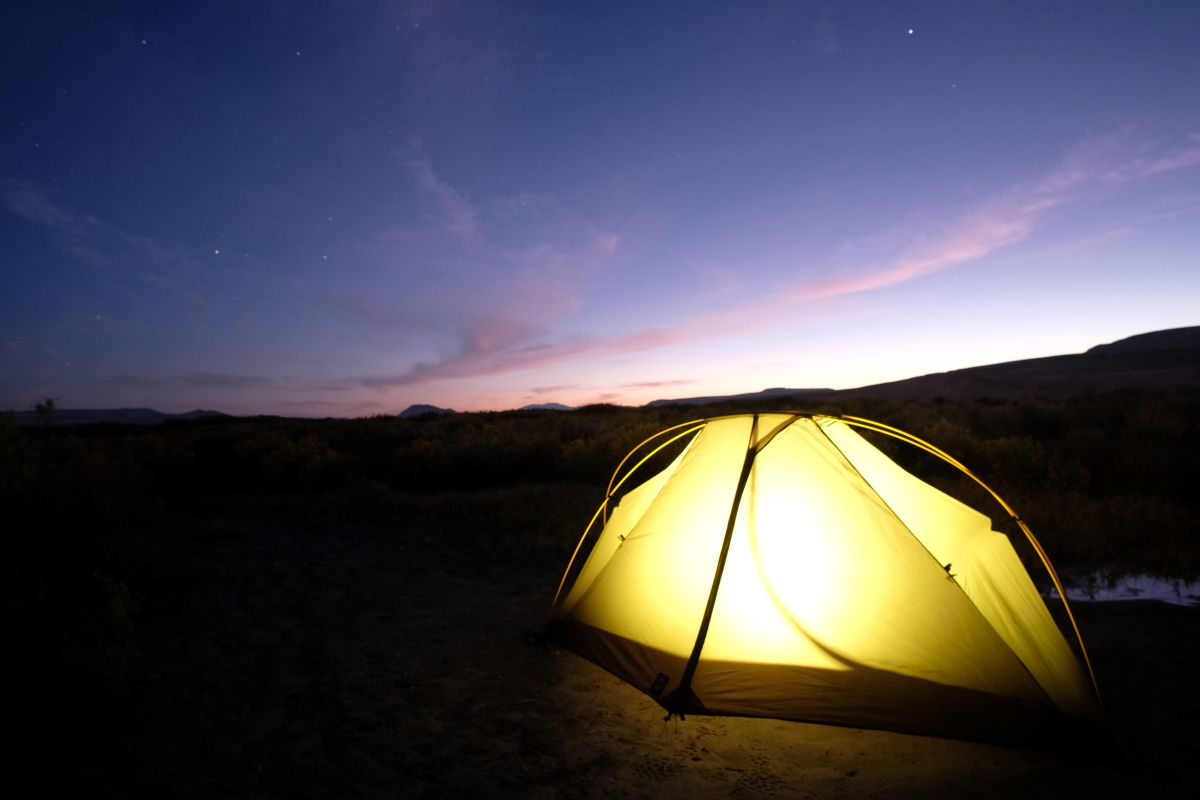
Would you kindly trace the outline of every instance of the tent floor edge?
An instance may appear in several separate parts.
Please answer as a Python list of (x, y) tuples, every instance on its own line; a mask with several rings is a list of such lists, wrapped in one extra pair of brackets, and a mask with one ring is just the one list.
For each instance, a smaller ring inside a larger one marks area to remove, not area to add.
[(677, 684), (661, 696), (652, 690), (662, 675), (680, 676), (685, 659), (577, 622), (559, 621), (550, 627), (549, 638), (553, 641), (622, 680), (661, 706), (669, 714), (761, 718), (972, 741), (1009, 746), (1082, 753), (1104, 733), (1093, 720), (1069, 716), (1052, 707), (872, 669), (847, 671), (804, 668), (782, 665), (700, 661), (699, 679), (710, 685), (715, 673), (723, 673), (745, 686), (776, 685), (782, 690), (744, 703), (720, 691), (705, 700), (691, 688)]

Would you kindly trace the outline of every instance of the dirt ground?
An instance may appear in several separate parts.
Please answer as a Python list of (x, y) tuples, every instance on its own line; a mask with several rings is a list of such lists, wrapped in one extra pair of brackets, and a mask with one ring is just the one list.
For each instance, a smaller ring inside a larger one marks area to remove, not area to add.
[(158, 557), (138, 622), (134, 686), (129, 694), (128, 720), (108, 745), (112, 752), (85, 777), (97, 796), (205, 798), (458, 797), (464, 796), (591, 797), (898, 797), (1200, 797), (1196, 654), (1200, 644), (1200, 611), (1153, 602), (1085, 605), (1079, 611), (1108, 704), (1107, 747), (1079, 756), (884, 732), (755, 719), (696, 717), (665, 722), (661, 709), (638, 691), (575, 655), (542, 641), (538, 635), (562, 566), (558, 558), (495, 556), (477, 534), (459, 541), (401, 533), (383, 526), (314, 527), (281, 521), (245, 520), (199, 524), (182, 546)]

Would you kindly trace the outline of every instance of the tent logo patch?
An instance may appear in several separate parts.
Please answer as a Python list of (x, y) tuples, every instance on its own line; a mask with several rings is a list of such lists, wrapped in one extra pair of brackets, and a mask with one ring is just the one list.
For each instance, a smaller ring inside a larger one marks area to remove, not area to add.
[(654, 697), (660, 696), (669, 681), (669, 676), (663, 673), (659, 673), (655, 679), (649, 690), (649, 694)]

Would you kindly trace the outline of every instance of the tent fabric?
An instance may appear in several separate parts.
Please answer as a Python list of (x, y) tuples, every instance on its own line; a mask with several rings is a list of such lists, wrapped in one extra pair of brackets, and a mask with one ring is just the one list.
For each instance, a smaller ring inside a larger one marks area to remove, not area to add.
[(1019, 739), (1065, 716), (1095, 718), (1099, 707), (1073, 654), (1005, 536), (991, 530), (990, 519), (906, 472), (844, 422), (831, 417), (767, 414), (726, 417), (709, 421), (666, 468), (624, 495), (571, 582), (563, 587), (552, 611), (551, 632), (564, 644), (658, 699), (669, 711), (763, 716), (985, 739)]

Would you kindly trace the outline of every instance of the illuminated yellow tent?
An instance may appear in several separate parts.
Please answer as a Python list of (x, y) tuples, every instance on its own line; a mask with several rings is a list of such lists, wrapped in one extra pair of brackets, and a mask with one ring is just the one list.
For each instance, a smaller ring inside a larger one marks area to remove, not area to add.
[[(549, 631), (554, 638), (657, 699), (670, 712), (760, 716), (897, 730), (972, 739), (1032, 741), (1060, 728), (1065, 720), (1099, 718), (1099, 702), (1089, 663), (1085, 673), (1004, 534), (992, 531), (989, 518), (914, 477), (857, 434), (854, 427), (871, 429), (922, 447), (977, 478), (940, 450), (900, 431), (862, 419), (798, 413), (724, 416), (676, 426), (643, 443), (618, 468), (605, 499), (571, 559), (555, 597)], [(622, 474), (623, 465), (647, 448), (652, 454), (677, 439), (688, 443), (668, 467), (627, 493), (608, 517), (611, 498), (640, 463)], [(1058, 578), (1025, 525), (1014, 515), (1057, 582)]]

